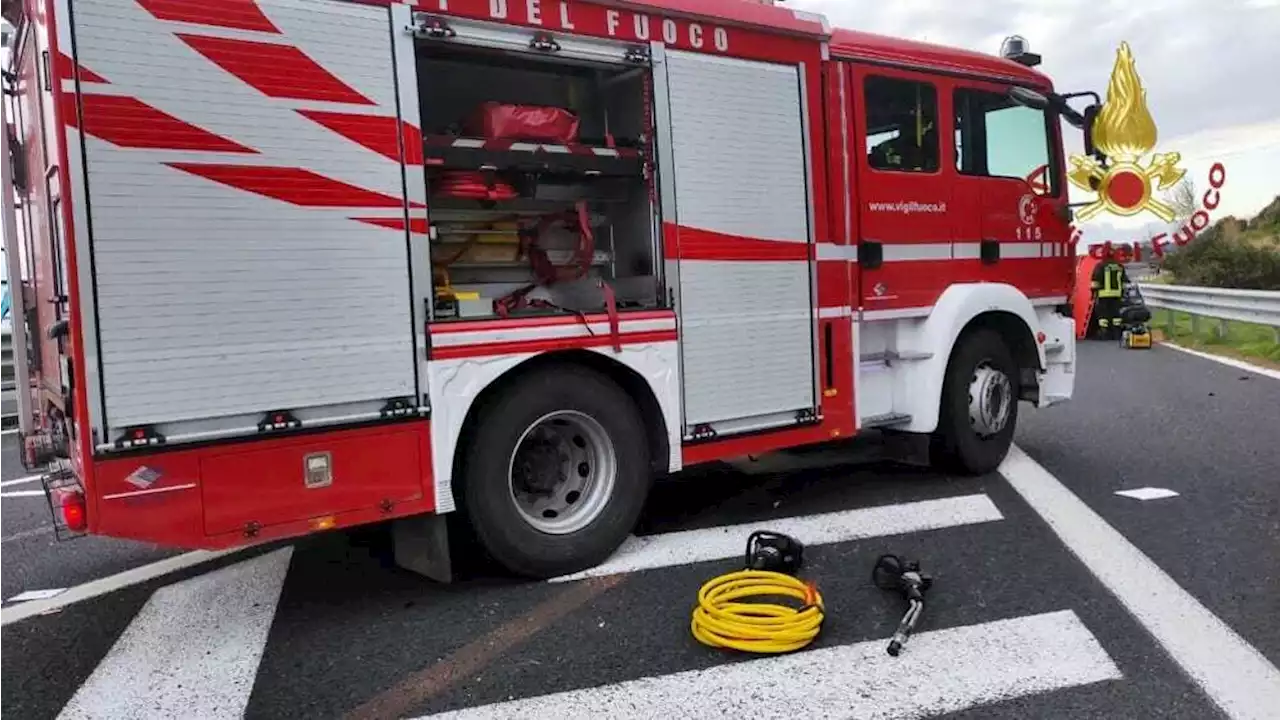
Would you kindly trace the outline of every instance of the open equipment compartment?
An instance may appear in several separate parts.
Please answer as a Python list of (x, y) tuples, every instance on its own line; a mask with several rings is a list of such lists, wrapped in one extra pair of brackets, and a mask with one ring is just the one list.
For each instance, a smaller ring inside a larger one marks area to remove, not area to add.
[(433, 292), (432, 321), (607, 311), (611, 301), (618, 311), (663, 308), (662, 258), (652, 156), (652, 84), (647, 46), (540, 33), (496, 24), (448, 19), (447, 32), (417, 37), (416, 56), (429, 224)]

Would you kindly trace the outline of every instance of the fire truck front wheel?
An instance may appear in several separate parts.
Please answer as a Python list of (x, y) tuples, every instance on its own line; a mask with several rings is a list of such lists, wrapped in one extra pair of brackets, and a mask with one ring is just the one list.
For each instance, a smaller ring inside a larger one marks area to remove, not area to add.
[(984, 328), (963, 335), (958, 341), (947, 369), (942, 392), (938, 427), (932, 439), (931, 452), (934, 466), (946, 471), (977, 475), (994, 471), (1005, 457), (1012, 442), (1017, 420), (1019, 390), (1018, 385), (1019, 373), (1008, 346), (998, 332)]
[(636, 404), (617, 384), (598, 372), (575, 366), (546, 368), (519, 379), (481, 410), (467, 453), (461, 497), (463, 508), (478, 539), (491, 556), (514, 574), (544, 579), (585, 569), (603, 562), (625, 539), (637, 521), (652, 481), (645, 425)]

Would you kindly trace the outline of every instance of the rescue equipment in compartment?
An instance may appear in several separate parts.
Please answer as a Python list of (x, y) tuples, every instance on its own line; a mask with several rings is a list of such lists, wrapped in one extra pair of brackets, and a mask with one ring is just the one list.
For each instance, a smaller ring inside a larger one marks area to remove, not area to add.
[(463, 123), (463, 130), (468, 135), (494, 139), (530, 142), (565, 143), (575, 142), (578, 136), (580, 122), (577, 115), (565, 109), (549, 106), (521, 105), (490, 101), (481, 104)]
[(909, 606), (892, 637), (887, 649), (889, 655), (897, 657), (924, 610), (924, 595), (932, 585), (932, 577), (922, 572), (918, 561), (903, 561), (897, 555), (887, 554), (877, 559), (872, 575), (873, 582), (878, 588), (888, 590), (897, 590), (908, 600)]
[[(744, 570), (727, 573), (710, 580), (700, 588), (691, 622), (691, 632), (699, 642), (710, 647), (731, 649), (755, 653), (785, 653), (807, 647), (819, 634), (824, 617), (823, 599), (815, 584), (797, 579), (793, 574), (802, 564), (802, 544), (789, 536), (758, 530), (748, 538)], [(791, 598), (804, 604), (800, 608), (776, 603), (739, 601), (752, 595)]]
[[(594, 238), (590, 225), (586, 202), (579, 200), (572, 211), (543, 216), (535, 225), (519, 229), (520, 246), (519, 255), (528, 259), (534, 275), (534, 282), (495, 301), (495, 312), (501, 317), (506, 317), (513, 311), (536, 304), (547, 304), (542, 301), (530, 301), (525, 297), (536, 287), (577, 279), (586, 276), (595, 253)], [(578, 231), (578, 240), (571, 265), (563, 266), (554, 265), (540, 244), (541, 236), (559, 221)]]
[(463, 171), (454, 170), (441, 172), (439, 180), (433, 189), (439, 194), (454, 198), (493, 201), (511, 200), (520, 196), (518, 190), (510, 184), (496, 178), (491, 171)]
[[(594, 236), (591, 228), (586, 202), (580, 200), (575, 203), (575, 209), (559, 216), (553, 215), (546, 216), (533, 227), (520, 230), (520, 254), (527, 256), (538, 282), (548, 284), (580, 278), (588, 273), (594, 254)], [(539, 243), (542, 234), (558, 221), (564, 221), (569, 228), (576, 229), (578, 233), (578, 240), (571, 265), (558, 267), (551, 263), (547, 254)]]

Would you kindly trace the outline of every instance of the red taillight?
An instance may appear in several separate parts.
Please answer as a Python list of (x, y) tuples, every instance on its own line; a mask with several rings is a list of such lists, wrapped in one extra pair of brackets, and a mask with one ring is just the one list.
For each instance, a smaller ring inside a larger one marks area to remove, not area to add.
[(74, 490), (63, 488), (54, 490), (52, 494), (55, 507), (61, 518), (62, 522), (66, 529), (75, 532), (84, 532), (87, 528), (87, 518), (84, 493)]

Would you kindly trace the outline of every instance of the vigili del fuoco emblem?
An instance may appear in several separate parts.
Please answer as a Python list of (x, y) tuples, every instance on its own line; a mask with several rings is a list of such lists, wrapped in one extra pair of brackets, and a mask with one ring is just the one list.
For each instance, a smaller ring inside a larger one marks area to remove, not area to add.
[(1146, 105), (1146, 94), (1136, 70), (1133, 56), (1127, 43), (1121, 43), (1107, 89), (1107, 98), (1098, 113), (1093, 125), (1093, 145), (1107, 157), (1100, 159), (1090, 154), (1070, 156), (1069, 182), (1078, 187), (1097, 194), (1097, 199), (1076, 211), (1077, 220), (1087, 221), (1103, 210), (1122, 216), (1132, 216), (1146, 210), (1167, 222), (1174, 220), (1174, 209), (1152, 196), (1154, 189), (1168, 190), (1184, 176), (1185, 170), (1178, 167), (1181, 157), (1179, 152), (1155, 153), (1144, 166), (1143, 159), (1157, 144), (1157, 127)]

